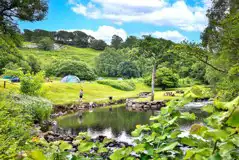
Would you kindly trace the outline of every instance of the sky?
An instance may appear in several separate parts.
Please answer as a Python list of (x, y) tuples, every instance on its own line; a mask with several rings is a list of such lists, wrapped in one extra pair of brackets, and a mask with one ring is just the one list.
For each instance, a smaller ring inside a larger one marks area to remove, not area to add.
[(44, 20), (39, 22), (26, 22), (20, 21), (19, 26), (21, 30), (26, 29), (42, 29), (52, 31), (64, 30), (71, 31), (79, 30), (93, 36), (97, 39), (101, 39), (105, 41), (109, 44), (113, 35), (115, 34), (120, 36), (125, 40), (128, 36), (133, 35), (139, 37), (143, 35), (151, 35), (158, 38), (162, 38), (178, 42), (185, 40), (199, 42), (200, 40), (200, 34), (207, 25), (208, 21), (206, 14), (207, 9), (210, 8), (211, 4), (210, 0), (49, 0), (49, 8), (48, 13)]

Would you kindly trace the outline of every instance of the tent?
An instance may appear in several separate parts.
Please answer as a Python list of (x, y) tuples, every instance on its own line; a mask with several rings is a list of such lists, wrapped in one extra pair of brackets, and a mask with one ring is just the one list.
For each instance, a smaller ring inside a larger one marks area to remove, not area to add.
[(80, 79), (76, 76), (70, 75), (66, 76), (61, 80), (61, 82), (66, 83), (80, 83)]

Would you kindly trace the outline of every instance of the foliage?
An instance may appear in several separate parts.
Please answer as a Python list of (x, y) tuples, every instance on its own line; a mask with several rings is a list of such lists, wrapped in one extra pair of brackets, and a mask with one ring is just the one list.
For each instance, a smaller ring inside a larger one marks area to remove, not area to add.
[(49, 119), (52, 111), (52, 103), (49, 101), (45, 99), (38, 97), (29, 96), (25, 95), (13, 95), (12, 98), (14, 103), (18, 105), (22, 106), (22, 109), (31, 116), (33, 121), (36, 122), (41, 122)]
[(158, 39), (151, 36), (143, 36), (144, 39), (140, 40), (138, 44), (139, 48), (139, 56), (141, 56), (145, 58), (150, 59), (152, 63), (152, 71), (151, 86), (152, 90), (151, 95), (151, 101), (155, 100), (154, 99), (154, 91), (155, 83), (156, 71), (158, 67), (159, 64), (165, 61), (164, 56), (166, 52), (167, 54), (169, 50), (173, 44), (173, 42), (168, 40), (162, 39), (163, 38)]
[(92, 40), (92, 42), (91, 42), (89, 47), (96, 50), (104, 50), (106, 48), (107, 44), (102, 40)]
[(178, 86), (183, 87), (191, 87), (192, 86), (201, 84), (200, 81), (198, 81), (189, 77), (185, 77), (187, 78), (180, 78), (178, 81)]
[(26, 142), (30, 139), (30, 135), (32, 122), (32, 118), (27, 109), (20, 105), (15, 103), (12, 99), (11, 96), (7, 96), (7, 97), (1, 93), (0, 96), (0, 122), (1, 120), (0, 127), (0, 159), (6, 160), (9, 159), (14, 159), (18, 158), (16, 157), (22, 150), (27, 149), (33, 149)]
[(106, 48), (103, 53), (100, 54), (99, 57), (96, 58), (96, 69), (99, 75), (113, 77), (117, 76), (118, 71), (117, 68), (120, 62), (121, 63), (123, 60), (123, 56), (117, 51), (113, 48)]
[(135, 85), (133, 81), (127, 80), (98, 80), (97, 83), (101, 84), (108, 85), (114, 88), (126, 91), (131, 91), (135, 90)]
[(38, 48), (46, 51), (51, 50), (53, 50), (54, 46), (54, 41), (52, 40), (48, 37), (45, 37), (41, 39), (38, 43)]
[(136, 46), (138, 42), (138, 38), (134, 36), (131, 36), (127, 37), (127, 38), (123, 44), (122, 47), (127, 48), (132, 48)]
[(137, 77), (139, 77), (139, 71), (136, 65), (133, 63), (129, 61), (125, 61), (127, 62), (122, 62), (118, 65), (118, 69), (116, 70), (118, 70), (118, 74), (121, 76), (128, 78)]
[(36, 74), (36, 73), (41, 71), (41, 65), (36, 56), (32, 55), (29, 55), (27, 59), (27, 61), (29, 65), (31, 68), (31, 72), (35, 74)]
[(63, 77), (69, 75), (74, 75), (76, 76), (82, 80), (93, 80), (97, 77), (96, 76), (93, 70), (85, 63), (80, 61), (64, 60), (58, 60), (54, 62), (46, 68), (46, 75), (49, 76)]
[[(171, 88), (179, 86), (178, 85), (178, 79), (179, 79), (177, 74), (173, 73), (174, 72), (170, 69), (166, 68), (161, 68), (159, 69), (158, 69), (156, 73), (155, 86), (160, 87), (164, 90), (167, 88)], [(152, 77), (149, 77), (145, 79), (145, 83), (150, 86), (151, 85)]]
[(201, 86), (196, 86), (198, 85), (191, 87), (191, 89), (184, 93), (186, 94), (182, 95), (186, 98), (191, 98), (195, 99), (197, 98), (201, 99), (205, 98), (209, 98), (213, 95), (212, 94), (210, 90), (210, 88), (206, 88)]
[(18, 50), (14, 42), (14, 40), (12, 40), (10, 35), (0, 35), (0, 69), (0, 73), (1, 75), (4, 71), (4, 68), (11, 69), (15, 69), (22, 68), (24, 72), (26, 72), (30, 70), (30, 67), (22, 55), (18, 53)]
[(44, 81), (45, 74), (44, 72), (40, 72), (35, 75), (29, 74), (31, 73), (24, 74), (21, 76), (20, 77), (20, 86), (21, 84), (20, 89), (21, 93), (33, 96), (37, 96), (42, 95), (42, 85)]
[(114, 35), (112, 36), (111, 47), (112, 47), (116, 49), (119, 49), (121, 46), (123, 42), (123, 40), (120, 36), (116, 35)]
[(17, 26), (15, 21), (18, 20), (28, 21), (32, 22), (35, 21), (39, 21), (43, 19), (46, 15), (47, 14), (48, 6), (47, 1), (43, 0), (37, 0), (32, 2), (31, 1), (31, 5), (29, 5), (30, 2), (28, 1), (20, 1), (18, 2), (14, 1), (3, 0), (1, 1), (0, 16), (0, 31), (5, 34), (11, 33), (12, 35), (16, 35)]

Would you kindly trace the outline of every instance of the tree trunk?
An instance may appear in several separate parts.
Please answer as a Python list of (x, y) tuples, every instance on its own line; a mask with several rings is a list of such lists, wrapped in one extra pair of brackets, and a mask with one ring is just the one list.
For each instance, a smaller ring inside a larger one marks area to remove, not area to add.
[(152, 89), (151, 94), (151, 101), (154, 101), (154, 90), (155, 84), (156, 70), (156, 64), (153, 65), (152, 76), (152, 80), (151, 85)]

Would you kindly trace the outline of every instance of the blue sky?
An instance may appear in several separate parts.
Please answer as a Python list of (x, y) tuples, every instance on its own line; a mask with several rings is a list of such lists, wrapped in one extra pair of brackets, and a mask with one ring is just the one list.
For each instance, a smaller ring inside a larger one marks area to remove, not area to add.
[(83, 31), (93, 36), (98, 39), (102, 39), (109, 43), (112, 35), (116, 34), (120, 36), (124, 39), (130, 35), (140, 36), (146, 34), (150, 34), (156, 37), (160, 37), (178, 42), (186, 39), (190, 41), (200, 41), (200, 32), (204, 29), (207, 24), (206, 11), (211, 5), (210, 0), (49, 0), (49, 9), (47, 17), (43, 21), (31, 23), (29, 22), (19, 22), (19, 27), (22, 29), (43, 29), (52, 31), (61, 30), (66, 30), (70, 31), (79, 30)]

